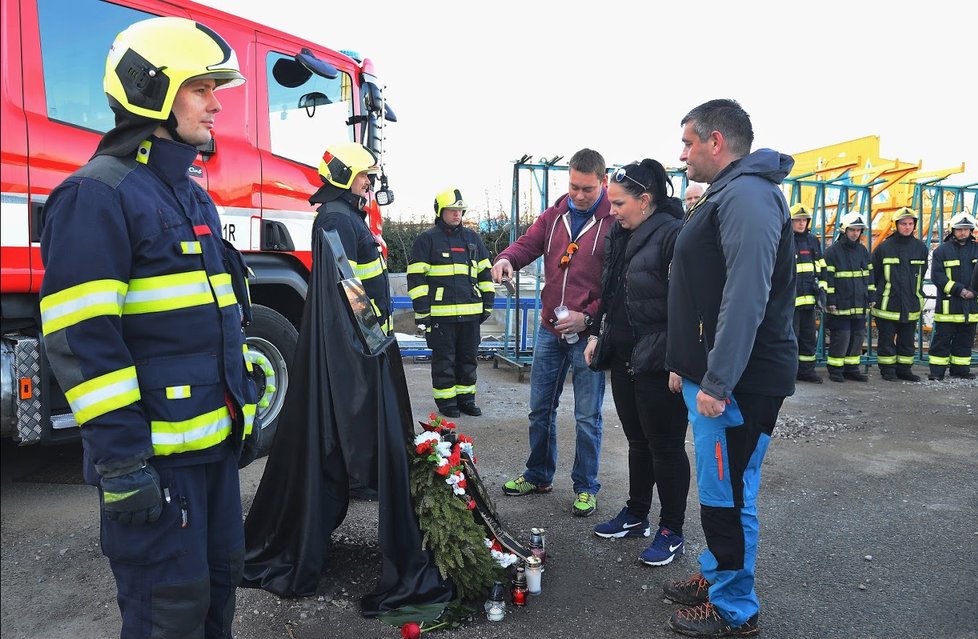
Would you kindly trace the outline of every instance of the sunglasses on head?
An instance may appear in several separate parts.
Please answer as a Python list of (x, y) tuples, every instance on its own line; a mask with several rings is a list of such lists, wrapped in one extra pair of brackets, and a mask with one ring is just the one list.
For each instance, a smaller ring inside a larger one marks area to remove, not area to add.
[(643, 192), (649, 191), (649, 188), (645, 185), (631, 177), (627, 175), (627, 170), (623, 167), (616, 169), (613, 175), (614, 180), (619, 183), (626, 179), (630, 180), (632, 182), (641, 187)]
[(560, 268), (565, 269), (568, 267), (571, 260), (573, 256), (577, 252), (579, 247), (577, 243), (572, 241), (569, 244), (564, 254), (560, 259), (559, 264)]

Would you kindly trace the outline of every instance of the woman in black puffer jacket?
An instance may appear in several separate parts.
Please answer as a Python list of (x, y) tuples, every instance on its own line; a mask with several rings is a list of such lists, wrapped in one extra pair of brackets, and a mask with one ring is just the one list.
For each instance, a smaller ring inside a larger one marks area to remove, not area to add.
[(665, 565), (684, 553), (683, 527), (691, 471), (685, 448), (687, 412), (681, 396), (668, 390), (668, 372), (665, 367), (669, 268), (683, 210), (679, 200), (666, 194), (673, 189), (663, 166), (655, 160), (647, 159), (618, 169), (609, 182), (608, 194), (612, 213), (617, 220), (607, 236), (602, 277), (602, 304), (585, 352), (585, 360), (594, 367), (610, 368), (614, 403), (628, 441), (629, 493), (627, 504), (613, 520), (595, 526), (594, 533), (602, 537), (649, 536), (650, 530), (648, 516), (651, 507), (653, 488), (657, 486), (661, 508), (657, 529), (651, 545), (639, 557), (649, 565)]

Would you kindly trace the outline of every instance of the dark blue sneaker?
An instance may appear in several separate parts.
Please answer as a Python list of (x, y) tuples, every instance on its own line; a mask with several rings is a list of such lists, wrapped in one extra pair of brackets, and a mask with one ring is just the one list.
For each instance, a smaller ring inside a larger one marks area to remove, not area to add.
[(670, 564), (677, 557), (682, 556), (684, 549), (684, 538), (676, 534), (664, 527), (660, 527), (654, 537), (651, 545), (644, 551), (640, 555), (640, 560), (648, 565), (659, 566)]
[(626, 505), (616, 517), (607, 522), (596, 525), (593, 529), (595, 534), (600, 537), (607, 538), (640, 537), (648, 537), (650, 534), (650, 527), (648, 519), (640, 519), (631, 514)]

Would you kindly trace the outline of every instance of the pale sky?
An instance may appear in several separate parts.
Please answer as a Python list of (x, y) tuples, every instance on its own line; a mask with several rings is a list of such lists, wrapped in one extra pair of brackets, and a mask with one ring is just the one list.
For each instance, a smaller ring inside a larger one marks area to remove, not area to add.
[[(679, 167), (681, 118), (693, 107), (712, 98), (736, 98), (752, 117), (756, 148), (767, 147), (790, 154), (869, 135), (878, 135), (883, 158), (922, 163), (924, 172), (966, 164), (966, 172), (948, 178), (947, 185), (978, 182), (978, 135), (974, 132), (978, 101), (974, 28), (978, 21), (978, 5), (956, 0), (869, 2), (834, 0), (804, 3), (764, 1), (632, 2), (533, 1), (321, 2), (302, 0), (200, 0), (204, 3), (335, 49), (353, 49), (372, 59), (399, 120), (387, 128), (386, 165), (397, 200), (384, 212), (394, 218), (431, 219), (434, 194), (448, 186), (460, 187), (473, 215), (511, 211), (512, 161), (526, 153), (538, 157), (569, 156), (583, 146), (599, 150), (612, 165), (652, 156), (668, 167)], [(563, 173), (551, 189), (551, 199), (567, 190)]]

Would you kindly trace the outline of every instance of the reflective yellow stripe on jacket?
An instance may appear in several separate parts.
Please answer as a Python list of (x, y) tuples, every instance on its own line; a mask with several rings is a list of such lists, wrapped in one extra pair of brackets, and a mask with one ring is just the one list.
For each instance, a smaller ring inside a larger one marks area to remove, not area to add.
[(136, 402), (141, 399), (135, 368), (131, 366), (102, 375), (86, 381), (66, 391), (65, 396), (79, 426), (95, 418)]
[(121, 316), (128, 288), (127, 284), (121, 281), (108, 279), (86, 282), (48, 295), (41, 299), (40, 304), (43, 334), (50, 335), (57, 331), (80, 323), (85, 320), (100, 316)]

